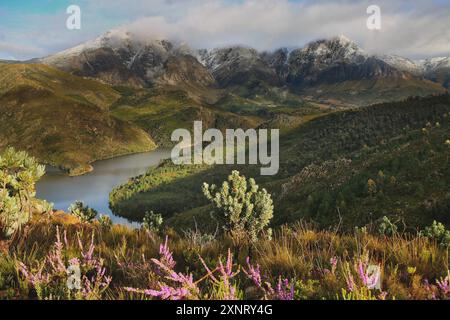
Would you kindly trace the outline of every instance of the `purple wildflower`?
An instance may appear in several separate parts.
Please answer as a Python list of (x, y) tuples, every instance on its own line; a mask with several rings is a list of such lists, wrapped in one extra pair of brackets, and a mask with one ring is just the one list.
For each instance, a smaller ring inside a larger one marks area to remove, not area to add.
[(259, 265), (255, 266), (251, 265), (249, 257), (247, 257), (246, 261), (248, 270), (243, 269), (243, 271), (247, 276), (256, 286), (259, 289), (264, 293), (264, 299), (287, 300), (294, 300), (294, 284), (290, 284), (289, 280), (287, 279), (282, 280), (280, 276), (274, 290), (272, 286), (268, 281), (263, 283)]
[(334, 258), (333, 256), (330, 260), (331, 268), (331, 273), (333, 274), (335, 273), (338, 261), (338, 258), (334, 256)]
[(200, 295), (200, 291), (191, 274), (187, 275), (188, 274), (179, 273), (174, 270), (176, 263), (173, 258), (173, 255), (168, 246), (168, 238), (166, 237), (165, 243), (160, 245), (160, 259), (152, 259), (152, 261), (157, 267), (158, 274), (164, 278), (165, 282), (158, 282), (159, 289), (147, 289), (125, 288), (126, 291), (140, 293), (156, 298), (167, 300), (179, 300), (198, 297)]
[[(106, 276), (106, 270), (103, 266), (103, 260), (93, 257), (95, 247), (94, 242), (94, 235), (92, 235), (91, 244), (87, 252), (84, 252), (80, 238), (78, 236), (78, 243), (80, 252), (78, 257), (69, 258), (66, 250), (69, 246), (66, 232), (64, 232), (64, 243), (61, 239), (59, 228), (57, 226), (56, 235), (56, 240), (53, 247), (44, 259), (45, 260), (39, 262), (36, 268), (30, 268), (20, 261), (19, 266), (19, 270), (24, 279), (36, 289), (41, 288), (45, 288), (45, 290), (36, 290), (42, 294), (38, 298), (66, 298), (74, 296), (79, 299), (99, 299), (111, 282), (111, 277)], [(70, 267), (77, 266), (86, 274), (91, 274), (90, 278), (85, 275), (81, 276), (81, 289), (72, 291), (66, 284), (68, 280), (68, 276), (72, 274)], [(59, 286), (61, 281), (65, 283)]]
[(294, 298), (294, 284), (290, 285), (289, 280), (287, 279), (282, 280), (280, 276), (278, 283), (276, 287), (276, 293), (275, 298), (279, 300), (293, 300)]
[(448, 271), (448, 275), (446, 277), (436, 281), (437, 284), (440, 290), (443, 294), (445, 296), (449, 294), (450, 294), (450, 271)]
[[(208, 267), (203, 259), (199, 257), (207, 272), (208, 277), (215, 283), (218, 285), (223, 285), (223, 300), (237, 300), (236, 293), (236, 289), (233, 285), (231, 279), (235, 277), (240, 272), (239, 268), (233, 273), (233, 258), (230, 250), (229, 249), (225, 266), (220, 258), (217, 267), (212, 272)], [(218, 279), (214, 274), (214, 271), (218, 271), (219, 273)]]
[(369, 266), (367, 262), (367, 261), (360, 260), (355, 268), (360, 279), (363, 285), (369, 289), (375, 289), (380, 279), (380, 266), (376, 266), (374, 270), (370, 270)]

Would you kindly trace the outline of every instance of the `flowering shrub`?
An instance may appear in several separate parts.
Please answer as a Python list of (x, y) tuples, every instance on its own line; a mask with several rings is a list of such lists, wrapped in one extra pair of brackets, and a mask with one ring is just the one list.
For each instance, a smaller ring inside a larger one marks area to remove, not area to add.
[(168, 246), (168, 238), (166, 237), (165, 243), (160, 245), (160, 259), (151, 259), (156, 266), (156, 271), (162, 280), (158, 282), (158, 287), (155, 289), (137, 289), (128, 287), (124, 289), (130, 292), (142, 293), (148, 296), (165, 300), (200, 299), (200, 291), (197, 285), (193, 280), (193, 276), (174, 271), (176, 264), (173, 258), (173, 256)]
[(79, 251), (78, 255), (70, 255), (64, 248), (69, 248), (69, 244), (67, 240), (66, 232), (64, 232), (64, 243), (61, 239), (59, 228), (57, 228), (56, 241), (52, 249), (42, 261), (37, 261), (34, 266), (27, 266), (23, 262), (19, 262), (19, 270), (26, 284), (30, 285), (36, 292), (38, 299), (81, 299), (85, 300), (96, 299), (101, 299), (105, 290), (107, 289), (112, 279), (111, 277), (106, 275), (106, 270), (103, 265), (103, 260), (94, 256), (95, 245), (94, 244), (94, 234), (92, 234), (91, 242), (89, 247), (85, 251), (81, 240), (78, 235), (78, 245)]
[(440, 291), (440, 293), (443, 299), (450, 299), (450, 270), (448, 270), (447, 276), (444, 278), (439, 279), (441, 280), (437, 280), (437, 285)]
[(144, 229), (154, 233), (158, 233), (163, 223), (163, 218), (161, 214), (156, 214), (152, 211), (148, 212), (146, 212), (144, 217), (143, 219), (142, 226)]
[(438, 242), (441, 246), (446, 247), (450, 247), (450, 231), (446, 230), (445, 226), (441, 223), (436, 221), (433, 221), (432, 225), (428, 227), (427, 227), (422, 231), (422, 235)]
[(247, 264), (248, 270), (244, 269), (244, 273), (252, 280), (255, 285), (263, 294), (263, 299), (276, 300), (294, 300), (294, 284), (287, 279), (278, 278), (278, 281), (274, 288), (270, 282), (264, 281), (262, 279), (261, 273), (259, 265), (254, 266), (250, 264), (250, 260), (251, 259), (247, 258)]
[(271, 230), (268, 226), (273, 216), (274, 207), (272, 197), (264, 188), (260, 189), (253, 178), (247, 180), (245, 176), (241, 176), (235, 169), (219, 189), (216, 185), (210, 185), (204, 182), (202, 190), (205, 196), (215, 208), (218, 220), (222, 223), (224, 231), (230, 234), (239, 242), (246, 239), (255, 242), (266, 231), (270, 236)]
[[(238, 300), (238, 290), (236, 286), (232, 284), (232, 279), (236, 277), (240, 273), (239, 267), (233, 273), (233, 257), (230, 250), (228, 250), (228, 254), (225, 266), (220, 258), (217, 266), (212, 272), (208, 267), (202, 258), (200, 257), (202, 263), (208, 273), (207, 275), (214, 285), (215, 289), (213, 292), (212, 298), (216, 299), (225, 300)], [(220, 274), (216, 277), (214, 274), (216, 270)]]
[[(381, 291), (381, 265), (373, 265), (369, 264), (368, 256), (366, 255), (355, 260), (353, 266), (353, 270), (348, 262), (345, 263), (343, 267), (343, 272), (347, 285), (347, 289), (342, 289), (342, 295), (344, 299), (351, 300), (373, 300), (377, 299), (385, 300), (386, 296), (386, 292)], [(375, 294), (377, 289), (379, 292), (378, 296)]]

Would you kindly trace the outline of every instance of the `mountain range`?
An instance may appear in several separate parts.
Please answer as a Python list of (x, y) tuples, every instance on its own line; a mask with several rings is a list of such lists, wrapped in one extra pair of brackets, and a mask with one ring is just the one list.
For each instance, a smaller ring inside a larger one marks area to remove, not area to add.
[(319, 99), (334, 99), (345, 103), (358, 105), (397, 99), (403, 96), (422, 95), (444, 91), (450, 84), (450, 58), (445, 57), (416, 61), (393, 55), (368, 55), (354, 42), (343, 36), (311, 42), (304, 47), (290, 50), (283, 48), (270, 52), (260, 52), (252, 48), (241, 46), (226, 47), (209, 50), (194, 50), (184, 43), (177, 43), (164, 40), (141, 41), (128, 32), (111, 31), (96, 39), (75, 47), (35, 61), (52, 66), (79, 76), (94, 78), (112, 85), (127, 85), (137, 87), (150, 87), (156, 85), (177, 85), (195, 88), (228, 89), (246, 97), (266, 94), (275, 88), (286, 89), (294, 93)]

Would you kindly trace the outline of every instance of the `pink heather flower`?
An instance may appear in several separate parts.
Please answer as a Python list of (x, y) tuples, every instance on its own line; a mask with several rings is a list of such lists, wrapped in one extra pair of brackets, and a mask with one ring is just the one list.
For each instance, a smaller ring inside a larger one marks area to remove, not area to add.
[(84, 250), (83, 245), (81, 240), (79, 234), (77, 233), (78, 244), (81, 251), (81, 255), (82, 255), (84, 261), (89, 264), (95, 260), (93, 257), (94, 249), (95, 251), (94, 238), (94, 232), (92, 235), (90, 245), (87, 251), (85, 253)]
[(256, 286), (258, 288), (263, 292), (266, 299), (287, 300), (294, 300), (294, 283), (290, 284), (289, 280), (287, 279), (282, 280), (280, 276), (274, 290), (272, 286), (268, 281), (263, 283), (259, 265), (255, 266), (251, 265), (249, 257), (247, 257), (246, 261), (248, 270), (243, 269), (243, 271), (247, 276)]
[[(199, 255), (199, 258), (207, 272), (208, 277), (217, 284), (223, 284), (225, 289), (223, 295), (224, 300), (237, 300), (236, 294), (236, 290), (232, 283), (231, 279), (235, 277), (240, 272), (239, 268), (233, 273), (233, 259), (230, 248), (228, 252), (226, 264), (224, 265), (221, 259), (220, 259), (217, 267), (212, 272), (208, 267), (203, 259)], [(218, 279), (214, 274), (215, 271), (218, 271), (220, 275)]]
[[(57, 284), (61, 281), (66, 281), (67, 277), (70, 273), (68, 267), (76, 265), (91, 275), (90, 279), (84, 274), (81, 279), (82, 289), (74, 293), (80, 298), (85, 299), (98, 299), (103, 291), (108, 287), (111, 281), (111, 277), (106, 276), (106, 270), (103, 266), (103, 259), (93, 258), (93, 253), (95, 248), (94, 241), (94, 235), (92, 235), (91, 245), (87, 252), (83, 252), (83, 247), (80, 239), (78, 236), (78, 243), (80, 252), (78, 257), (68, 258), (65, 248), (69, 248), (66, 231), (64, 234), (64, 244), (61, 240), (59, 228), (57, 226), (56, 235), (56, 240), (53, 247), (48, 253), (44, 260), (39, 262), (36, 270), (31, 270), (23, 263), (19, 263), (19, 270), (24, 279), (36, 288), (39, 286), (45, 286), (51, 290), (53, 284)], [(55, 296), (52, 298), (65, 298), (64, 294), (68, 294), (63, 292), (63, 296)]]
[(337, 266), (338, 260), (338, 258), (334, 256), (334, 258), (333, 256), (330, 260), (331, 267), (331, 271), (334, 275)]
[(76, 265), (80, 265), (80, 260), (77, 258), (73, 258), (69, 260), (69, 265), (72, 266)]
[(377, 270), (373, 274), (369, 275), (368, 267), (367, 263), (366, 263), (361, 260), (360, 260), (357, 268), (358, 274), (364, 286), (365, 286), (369, 289), (374, 289), (376, 286), (380, 278), (380, 270), (378, 267)]
[(262, 289), (262, 279), (259, 265), (253, 266), (250, 263), (250, 259), (248, 256), (246, 259), (248, 270), (247, 272), (244, 268), (243, 271), (246, 275), (247, 275), (249, 279), (251, 279), (258, 288)]
[(150, 259), (157, 266), (157, 270), (162, 277), (167, 281), (163, 282), (158, 282), (159, 289), (145, 289), (145, 290), (133, 288), (124, 288), (126, 291), (140, 293), (156, 298), (167, 300), (178, 300), (199, 297), (200, 291), (193, 279), (192, 274), (186, 275), (188, 274), (179, 273), (174, 270), (176, 263), (173, 258), (173, 255), (168, 246), (168, 238), (166, 237), (165, 243), (160, 245), (160, 259)]
[(424, 286), (426, 290), (430, 295), (432, 300), (436, 300), (437, 298), (436, 299), (436, 294), (429, 282), (428, 279), (425, 279), (424, 282)]
[(280, 276), (276, 289), (276, 298), (279, 300), (293, 300), (294, 298), (294, 284), (290, 285), (288, 279), (281, 280)]
[(448, 271), (448, 275), (444, 278), (440, 278), (442, 279), (436, 281), (437, 284), (439, 288), (444, 295), (446, 295), (450, 293), (450, 271)]
[(176, 264), (173, 258), (173, 256), (168, 246), (168, 238), (166, 235), (165, 243), (160, 245), (160, 249), (161, 261), (164, 261), (166, 266), (167, 266), (170, 268), (174, 268)]
[(159, 290), (148, 289), (142, 290), (137, 289), (133, 288), (124, 288), (127, 292), (141, 293), (146, 295), (164, 300), (182, 300), (188, 297), (189, 293), (187, 289), (183, 288), (174, 288), (169, 286), (163, 285), (161, 285)]
[(346, 280), (347, 284), (347, 287), (350, 292), (353, 292), (355, 289), (355, 283), (353, 278), (354, 277), (350, 275)]

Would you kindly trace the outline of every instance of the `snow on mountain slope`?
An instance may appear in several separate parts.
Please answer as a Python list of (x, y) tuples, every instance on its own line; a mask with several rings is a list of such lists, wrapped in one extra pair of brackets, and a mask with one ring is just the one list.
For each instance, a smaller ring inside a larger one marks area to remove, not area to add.
[[(41, 59), (37, 61), (82, 76), (96, 78), (110, 84), (124, 84), (141, 87), (151, 85), (161, 80), (170, 79), (171, 84), (182, 79), (188, 79), (194, 83), (202, 84), (214, 82), (205, 73), (204, 67), (198, 62), (196, 57), (187, 60), (182, 58), (186, 56), (195, 56), (195, 52), (185, 43), (175, 44), (169, 41), (156, 39), (144, 41), (127, 32), (117, 30), (108, 32), (102, 36), (75, 47)], [(179, 75), (173, 67), (173, 60), (184, 62), (183, 67), (179, 68)], [(170, 63), (170, 76), (166, 73)], [(189, 75), (185, 74), (187, 70), (193, 73)]]
[(425, 72), (430, 71), (432, 71), (443, 68), (449, 68), (450, 66), (450, 57), (434, 57), (436, 58), (432, 58), (423, 60), (419, 60), (418, 63), (423, 69)]
[[(95, 78), (107, 83), (145, 87), (164, 82), (174, 84), (181, 82), (204, 86), (219, 84), (223, 88), (228, 87), (257, 88), (250, 91), (265, 92), (268, 86), (283, 87), (287, 86), (299, 88), (305, 86), (384, 78), (400, 78), (405, 80), (424, 77), (439, 83), (447, 83), (447, 72), (450, 62), (448, 58), (437, 58), (417, 62), (395, 55), (381, 55), (375, 56), (367, 54), (356, 43), (344, 36), (314, 41), (301, 48), (291, 49), (279, 49), (272, 52), (259, 52), (253, 48), (242, 46), (232, 46), (207, 50), (194, 50), (186, 43), (174, 42), (158, 39), (143, 40), (128, 32), (115, 30), (86, 43), (37, 61), (54, 66), (80, 76)], [(444, 70), (437, 73), (433, 70)]]
[(354, 63), (360, 63), (367, 59), (367, 56), (361, 48), (359, 48), (357, 44), (344, 36), (340, 36), (325, 40), (320, 40), (312, 42), (303, 48), (292, 51), (289, 56), (290, 61), (298, 65), (312, 65), (320, 69), (321, 67), (341, 62)]
[(385, 62), (391, 66), (403, 71), (406, 71), (418, 75), (416, 74), (421, 74), (423, 71), (421, 64), (417, 62), (410, 59), (406, 58), (396, 55), (377, 55), (376, 57), (381, 60)]

